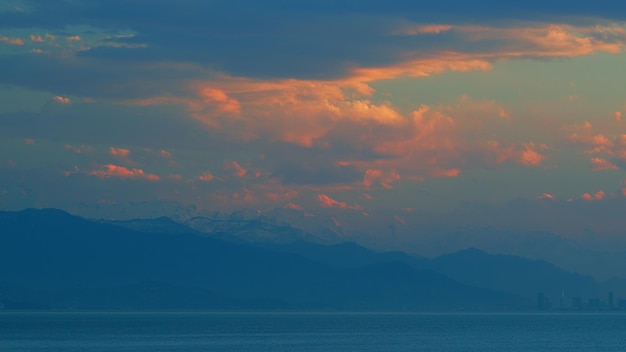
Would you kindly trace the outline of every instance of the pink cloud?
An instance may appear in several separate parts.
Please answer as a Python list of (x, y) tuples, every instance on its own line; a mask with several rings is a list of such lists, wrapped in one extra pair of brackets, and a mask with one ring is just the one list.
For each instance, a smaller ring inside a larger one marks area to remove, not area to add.
[(346, 203), (335, 200), (324, 194), (318, 194), (317, 196), (320, 206), (326, 208), (352, 209), (353, 210), (360, 210), (364, 209), (361, 206), (357, 205), (349, 205)]
[(291, 202), (289, 203), (288, 203), (282, 208), (286, 209), (290, 209), (299, 211), (303, 211), (304, 210), (303, 207), (297, 204)]
[(169, 158), (171, 157), (171, 153), (165, 150), (161, 150), (159, 153), (160, 156), (164, 158)]
[(591, 195), (590, 193), (585, 193), (582, 195), (582, 199), (588, 201), (599, 200), (603, 200), (605, 197), (605, 192), (601, 190), (600, 190), (595, 193), (596, 194)]
[(487, 164), (500, 164), (509, 161), (513, 161), (526, 166), (540, 166), (545, 160), (545, 156), (540, 153), (538, 150), (547, 149), (547, 146), (530, 142), (516, 144), (506, 144), (496, 141), (488, 141), (481, 146), (484, 148), (484, 157)]
[(75, 36), (70, 36), (66, 38), (66, 41), (70, 42), (75, 41), (81, 41), (81, 37), (77, 35), (73, 35)]
[(123, 178), (135, 178), (144, 179), (152, 181), (157, 181), (161, 178), (158, 176), (153, 174), (149, 174), (145, 173), (142, 169), (135, 168), (131, 169), (125, 167), (112, 164), (104, 165), (102, 169), (89, 172), (89, 174), (102, 178), (118, 177)]
[(544, 193), (536, 198), (541, 199), (555, 200), (556, 198), (555, 196), (549, 193)]
[[(140, 105), (179, 104), (194, 118), (225, 138), (240, 141), (260, 140), (295, 144), (302, 147), (332, 151), (338, 145), (383, 156), (376, 160), (351, 160), (350, 164), (363, 173), (362, 186), (390, 188), (400, 179), (422, 180), (429, 177), (457, 177), (469, 168), (494, 166), (504, 163), (515, 163), (530, 167), (542, 166), (549, 156), (541, 141), (513, 140), (521, 135), (516, 129), (519, 125), (508, 107), (488, 99), (474, 100), (466, 95), (454, 104), (422, 106), (409, 113), (380, 97), (371, 83), (379, 80), (403, 77), (423, 77), (447, 71), (490, 70), (494, 62), (524, 57), (572, 57), (604, 51), (614, 53), (622, 49), (626, 36), (620, 28), (603, 26), (595, 27), (559, 25), (540, 25), (508, 27), (455, 26), (443, 24), (420, 26), (403, 24), (397, 35), (430, 35), (450, 31), (460, 38), (477, 43), (476, 49), (469, 52), (442, 51), (420, 56), (413, 53), (403, 56), (401, 60), (386, 66), (353, 66), (342, 78), (323, 80), (288, 79), (262, 80), (217, 74), (210, 80), (197, 80), (181, 83), (180, 89), (187, 91), (179, 96), (158, 96), (126, 103)], [(238, 177), (261, 175), (234, 162), (224, 167)], [(585, 135), (586, 140), (595, 147), (611, 150), (610, 138), (604, 140)], [(481, 46), (480, 42), (507, 43), (499, 47)]]
[(20, 46), (24, 45), (24, 41), (20, 38), (11, 38), (4, 36), (0, 36), (0, 42), (3, 42), (11, 45), (15, 45)]
[(392, 189), (391, 183), (395, 182), (400, 180), (400, 175), (394, 170), (387, 172), (377, 169), (367, 169), (364, 174), (363, 183), (366, 188), (370, 188), (375, 185), (378, 184), (386, 189)]
[(92, 152), (94, 148), (88, 145), (73, 146), (73, 145), (66, 144), (64, 147), (64, 148), (72, 151), (78, 154), (86, 153), (88, 152)]
[(457, 177), (459, 176), (461, 171), (459, 170), (461, 169), (440, 169), (432, 171), (431, 174), (432, 177)]
[(284, 202), (292, 199), (298, 196), (298, 191), (292, 190), (284, 192), (280, 193), (278, 192), (274, 192), (266, 193), (265, 196), (266, 198), (274, 202)]
[(241, 105), (238, 100), (228, 96), (224, 91), (220, 89), (207, 87), (203, 87), (198, 92), (200, 96), (205, 103), (210, 105), (216, 108), (219, 112), (233, 114), (238, 114), (241, 110)]
[(544, 156), (537, 152), (537, 146), (533, 142), (529, 143), (525, 143), (521, 146), (523, 148), (519, 157), (519, 161), (523, 164), (529, 166), (536, 166), (541, 164), (544, 160)]
[[(584, 124), (570, 125), (565, 128), (569, 141), (585, 148), (585, 153), (590, 154), (600, 154), (609, 155), (620, 159), (626, 162), (626, 127), (619, 119), (611, 118), (604, 120), (599, 120), (593, 124), (586, 122)], [(595, 170), (613, 169), (613, 166), (604, 158), (599, 156), (592, 158), (591, 162)]]
[(408, 27), (395, 32), (396, 35), (407, 35), (428, 34), (438, 34), (449, 31), (453, 27), (449, 25), (418, 25), (416, 26)]
[(29, 145), (33, 145), (35, 144), (35, 140), (32, 138), (26, 138), (25, 137), (24, 142)]
[(400, 223), (404, 225), (406, 225), (406, 219), (397, 215), (394, 215), (395, 220)]
[(611, 162), (605, 159), (601, 158), (591, 158), (592, 170), (594, 171), (611, 170), (615, 170), (619, 169), (618, 166)]
[(214, 175), (209, 172), (204, 172), (200, 177), (199, 175), (198, 180), (205, 182), (209, 182), (213, 180), (214, 180)]
[(239, 178), (243, 178), (247, 173), (247, 170), (240, 165), (240, 164), (235, 161), (234, 161), (224, 167), (226, 168), (224, 169), (231, 171), (233, 175)]
[(56, 96), (52, 98), (59, 103), (64, 104), (70, 104), (71, 102), (71, 100), (69, 98), (60, 96)]
[(111, 147), (110, 146), (109, 153), (113, 156), (124, 158), (128, 157), (130, 153), (130, 150), (128, 149)]

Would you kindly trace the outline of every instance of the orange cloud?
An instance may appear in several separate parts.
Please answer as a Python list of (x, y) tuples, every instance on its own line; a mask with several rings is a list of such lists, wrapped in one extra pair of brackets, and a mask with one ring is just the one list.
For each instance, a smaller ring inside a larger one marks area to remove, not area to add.
[(205, 182), (209, 182), (213, 180), (214, 178), (213, 174), (210, 173), (210, 172), (206, 172), (204, 173), (198, 177), (198, 180)]
[(594, 194), (594, 198), (597, 200), (601, 200), (604, 199), (605, 195), (604, 191), (601, 190), (599, 191)]
[(561, 24), (550, 24), (533, 27), (512, 27), (502, 28), (471, 26), (456, 26), (452, 28), (471, 41), (508, 40), (511, 44), (495, 53), (501, 57), (508, 57), (512, 58), (526, 56), (553, 57), (571, 57), (591, 54), (602, 51), (613, 53), (620, 53), (626, 39), (626, 32), (623, 27), (613, 26), (576, 26)]
[(112, 164), (103, 165), (103, 169), (99, 170), (94, 170), (88, 173), (101, 178), (119, 177), (122, 178), (135, 178), (144, 179), (152, 181), (157, 181), (160, 179), (159, 176), (152, 174), (147, 174), (141, 169), (134, 168), (130, 169), (125, 167)]
[(519, 161), (523, 164), (529, 166), (536, 166), (541, 164), (544, 159), (544, 156), (537, 152), (537, 148), (535, 144), (531, 142), (532, 143), (525, 143), (521, 146), (523, 148), (519, 157)]
[(294, 190), (289, 190), (291, 191), (281, 192), (283, 193), (274, 192), (266, 193), (265, 196), (268, 199), (274, 202), (284, 202), (288, 200), (292, 199), (298, 196), (298, 192)]
[(602, 158), (591, 158), (592, 168), (593, 171), (611, 170), (615, 170), (619, 169), (618, 166), (611, 162)]
[(381, 186), (386, 189), (392, 189), (391, 183), (395, 182), (400, 180), (400, 175), (394, 170), (386, 173), (381, 170), (377, 169), (367, 169), (364, 174), (363, 183), (365, 187), (369, 188), (377, 184)]
[[(611, 118), (604, 120), (599, 120), (593, 124), (586, 122), (583, 124), (571, 125), (566, 127), (567, 138), (575, 144), (585, 147), (585, 153), (590, 154), (603, 154), (618, 158), (626, 162), (626, 125), (623, 124), (620, 119)], [(607, 162), (604, 158), (596, 157), (592, 159), (592, 164), (595, 170), (613, 169), (612, 163)]]
[(235, 161), (234, 161), (229, 164), (225, 166), (225, 169), (231, 171), (233, 175), (239, 178), (243, 178), (247, 174), (247, 170), (245, 168), (241, 167), (241, 165)]
[(215, 106), (220, 112), (224, 112), (228, 113), (237, 114), (241, 111), (241, 105), (237, 100), (230, 97), (221, 89), (206, 87), (200, 88), (198, 93), (205, 103)]
[(169, 158), (171, 157), (171, 153), (165, 150), (161, 150), (159, 153), (160, 156), (164, 158)]
[(428, 34), (438, 34), (449, 31), (453, 27), (449, 25), (418, 25), (416, 26), (408, 27), (395, 32), (394, 34), (399, 35), (407, 35)]
[(601, 190), (600, 190), (595, 193), (596, 194), (591, 195), (590, 193), (585, 193), (582, 195), (582, 199), (588, 201), (599, 200), (603, 200), (605, 197), (605, 192)]
[[(548, 156), (540, 141), (497, 139), (503, 130), (515, 131), (515, 118), (507, 107), (492, 100), (473, 100), (465, 95), (457, 104), (422, 106), (411, 112), (405, 112), (376, 94), (371, 82), (404, 77), (423, 77), (447, 71), (490, 70), (494, 62), (524, 57), (572, 57), (605, 51), (611, 53), (620, 52), (626, 41), (626, 32), (619, 27), (599, 26), (542, 25), (507, 27), (456, 26), (441, 24), (422, 26), (402, 24), (402, 28), (391, 32), (403, 35), (428, 35), (449, 32), (467, 42), (478, 43), (471, 52), (445, 51), (423, 54), (418, 51), (405, 53), (398, 62), (383, 66), (354, 66), (341, 78), (324, 80), (288, 79), (260, 80), (217, 74), (210, 80), (197, 80), (181, 83), (180, 89), (187, 92), (178, 96), (160, 96), (125, 102), (129, 104), (146, 105), (179, 104), (194, 118), (226, 138), (246, 141), (259, 140), (290, 143), (303, 147), (331, 150), (338, 145), (353, 150), (364, 151), (363, 155), (375, 155), (370, 160), (349, 160), (363, 175), (363, 187), (368, 188), (378, 185), (388, 189), (400, 178), (422, 180), (428, 177), (455, 177), (470, 167), (491, 166), (509, 162), (531, 167), (544, 164)], [(613, 151), (617, 141), (597, 131), (593, 136), (584, 131), (576, 131), (584, 144), (589, 144), (599, 151)], [(235, 162), (225, 168), (238, 177), (251, 176), (252, 172)]]
[(432, 177), (458, 177), (460, 173), (460, 169), (441, 169), (439, 170), (434, 170), (431, 174)]
[(537, 197), (537, 199), (544, 199), (555, 200), (556, 198), (555, 196), (549, 193), (543, 193), (543, 194)]
[(85, 153), (93, 151), (93, 147), (92, 147), (88, 145), (73, 146), (73, 145), (66, 144), (64, 147), (66, 149), (71, 150), (76, 153), (78, 154)]
[(33, 145), (35, 144), (35, 140), (32, 138), (26, 138), (25, 137), (24, 142), (29, 145)]
[(123, 158), (128, 157), (129, 153), (130, 155), (130, 150), (122, 148), (120, 148), (110, 147), (109, 152), (112, 156), (120, 157)]
[(66, 38), (66, 41), (70, 42), (75, 41), (80, 41), (81, 39), (81, 37), (77, 35), (73, 35), (75, 36), (70, 36)]
[(31, 42), (35, 42), (42, 43), (44, 42), (43, 38), (39, 35), (32, 35), (31, 33), (30, 38)]
[(71, 100), (69, 98), (60, 96), (56, 96), (52, 98), (54, 99), (54, 100), (62, 104), (70, 104), (71, 102)]
[(24, 41), (20, 38), (11, 38), (4, 36), (0, 36), (0, 42), (3, 42), (11, 45), (15, 45), (20, 46), (24, 45)]
[(394, 219), (398, 222), (404, 225), (406, 225), (406, 219), (397, 215), (394, 215)]
[(324, 194), (318, 194), (317, 196), (320, 206), (326, 208), (352, 209), (353, 210), (362, 210), (362, 207), (358, 205), (349, 205), (346, 203), (335, 200)]
[(532, 142), (528, 142), (517, 145), (503, 145), (503, 143), (496, 141), (488, 141), (481, 146), (486, 150), (484, 155), (488, 164), (500, 164), (511, 160), (526, 166), (537, 166), (542, 164), (546, 157), (537, 150), (548, 148), (544, 145), (538, 145)]
[(287, 209), (291, 209), (299, 211), (303, 211), (303, 207), (297, 204), (293, 203), (289, 202), (291, 203), (288, 203), (282, 208)]

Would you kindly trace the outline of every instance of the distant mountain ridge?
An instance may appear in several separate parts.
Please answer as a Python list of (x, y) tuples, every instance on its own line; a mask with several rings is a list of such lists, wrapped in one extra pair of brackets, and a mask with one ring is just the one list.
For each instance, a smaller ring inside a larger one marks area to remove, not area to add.
[(142, 232), (115, 225), (87, 220), (56, 210), (45, 209), (16, 212), (0, 212), (0, 298), (9, 309), (11, 304), (62, 309), (256, 309), (391, 310), (518, 309), (528, 303), (513, 295), (461, 284), (431, 270), (420, 270), (400, 261), (375, 263), (351, 268), (335, 267), (291, 253), (279, 252), (255, 246), (227, 242), (195, 233), (158, 233)]

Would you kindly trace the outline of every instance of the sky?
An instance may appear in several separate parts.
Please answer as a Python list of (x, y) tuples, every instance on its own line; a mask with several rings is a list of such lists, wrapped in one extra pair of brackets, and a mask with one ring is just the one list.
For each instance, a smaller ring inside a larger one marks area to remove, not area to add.
[(568, 2), (543, 0), (522, 2), (441, 0), (436, 2), (349, 0), (150, 0), (5, 0), (0, 3), (0, 210), (17, 210), (29, 207), (53, 207), (92, 217), (122, 217), (168, 215), (183, 211), (263, 214), (301, 221), (329, 223), (342, 234), (357, 233), (371, 241), (403, 233), (407, 236), (429, 226), (506, 228), (512, 231), (546, 231), (570, 238), (620, 239), (626, 231), (623, 215), (626, 205), (626, 3), (616, 1)]

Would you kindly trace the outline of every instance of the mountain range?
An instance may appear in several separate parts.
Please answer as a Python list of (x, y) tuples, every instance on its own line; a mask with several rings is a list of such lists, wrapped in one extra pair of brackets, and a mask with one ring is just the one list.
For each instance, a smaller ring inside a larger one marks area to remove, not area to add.
[[(196, 218), (185, 224), (164, 218), (121, 221), (89, 220), (55, 209), (28, 209), (18, 212), (0, 212), (0, 303), (6, 309), (226, 310), (435, 311), (482, 310), (536, 310), (538, 293), (564, 305), (563, 300), (604, 299), (610, 290), (616, 298), (626, 296), (624, 280), (617, 278), (601, 284), (591, 277), (563, 270), (547, 262), (511, 256), (489, 254), (472, 248), (434, 258), (425, 258), (401, 252), (377, 252), (353, 243), (331, 243), (289, 225), (256, 220)], [(614, 306), (607, 298), (606, 307)]]

